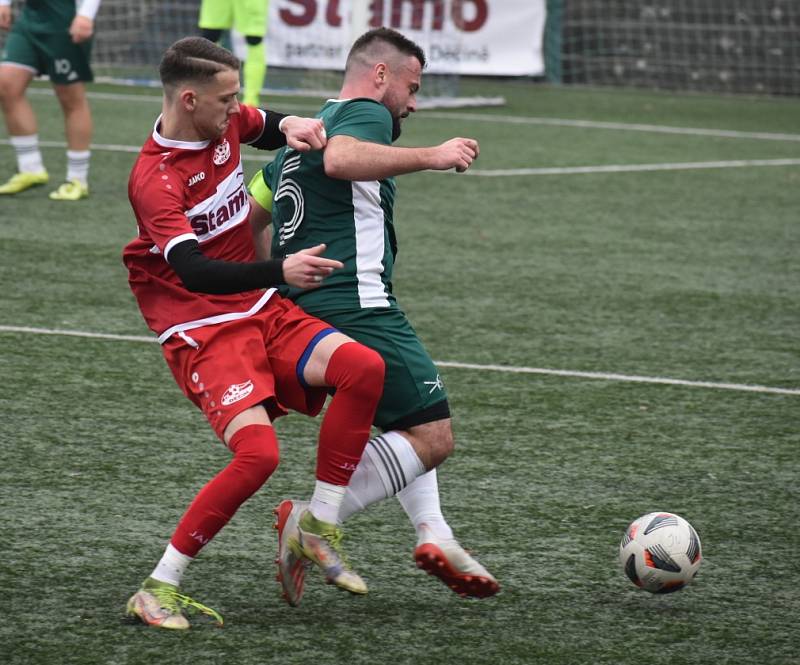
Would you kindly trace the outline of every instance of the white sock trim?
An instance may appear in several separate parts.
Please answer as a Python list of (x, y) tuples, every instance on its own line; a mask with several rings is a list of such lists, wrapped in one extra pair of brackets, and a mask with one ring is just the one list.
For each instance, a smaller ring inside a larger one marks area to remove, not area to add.
[(340, 486), (318, 480), (317, 479), (314, 491), (310, 504), (309, 509), (314, 517), (324, 522), (336, 524), (338, 520), (339, 510), (344, 498), (347, 486)]
[(38, 142), (38, 133), (33, 135), (15, 136), (9, 136), (9, 142), (14, 148), (17, 160), (18, 171), (22, 173), (39, 173), (45, 170)]
[(424, 466), (409, 441), (398, 432), (390, 431), (369, 440), (364, 454), (369, 454), (372, 461), (376, 465), (388, 496), (397, 494), (417, 477), (425, 472)]
[(87, 186), (91, 152), (92, 151), (88, 150), (79, 151), (67, 150), (66, 154), (67, 158), (67, 181), (77, 180)]
[(163, 556), (150, 576), (153, 579), (180, 587), (181, 580), (184, 573), (189, 564), (193, 561), (193, 558), (183, 554), (170, 544), (168, 544)]
[(397, 432), (391, 431), (370, 440), (355, 471), (352, 476), (343, 502), (339, 511), (339, 518), (342, 522), (352, 515), (379, 501), (395, 495), (418, 476), (426, 471), (422, 463), (408, 440)]

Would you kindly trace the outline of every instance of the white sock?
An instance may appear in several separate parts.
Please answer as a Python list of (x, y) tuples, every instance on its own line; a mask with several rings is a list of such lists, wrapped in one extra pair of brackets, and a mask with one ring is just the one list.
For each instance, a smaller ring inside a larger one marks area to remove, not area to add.
[(156, 567), (151, 574), (150, 577), (162, 582), (172, 584), (179, 587), (181, 582), (182, 577), (186, 569), (193, 558), (183, 554), (169, 544), (166, 549), (164, 554)]
[(88, 174), (91, 151), (88, 150), (80, 151), (67, 150), (67, 181), (77, 180), (85, 186), (88, 182)]
[(45, 170), (43, 163), (42, 156), (38, 146), (38, 134), (22, 136), (10, 136), (10, 142), (16, 153), (18, 167), (18, 171), (22, 173), (38, 173)]
[(425, 468), (408, 440), (397, 432), (391, 431), (376, 437), (369, 441), (362, 457), (352, 477), (339, 512), (339, 520), (343, 521), (353, 514), (380, 500), (393, 496), (399, 492), (416, 478), (425, 472)]
[(341, 505), (347, 488), (344, 486), (340, 486), (317, 480), (309, 508), (312, 515), (319, 520), (333, 524), (337, 523)]
[(438, 539), (449, 540), (453, 538), (453, 532), (445, 520), (441, 511), (436, 469), (432, 469), (417, 478), (396, 495), (398, 499), (419, 534), (422, 525), (427, 526)]

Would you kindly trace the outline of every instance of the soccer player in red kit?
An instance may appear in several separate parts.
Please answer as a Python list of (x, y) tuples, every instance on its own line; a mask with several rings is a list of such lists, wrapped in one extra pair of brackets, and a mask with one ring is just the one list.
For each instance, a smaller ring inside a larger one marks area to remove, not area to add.
[(183, 610), (194, 608), (223, 622), (218, 613), (179, 592), (182, 576), (189, 563), (235, 513), (239, 506), (261, 487), (277, 466), (279, 451), (271, 421), (291, 409), (314, 416), (320, 411), (330, 388), (336, 389), (320, 427), (315, 488), (308, 511), (300, 519), (301, 537), (296, 544), (297, 554), (319, 565), (328, 581), (355, 594), (367, 593), (363, 580), (344, 563), (339, 551), (338, 511), (350, 478), (362, 454), (382, 389), (384, 366), (380, 356), (280, 297), (272, 286), (283, 283), (302, 288), (314, 288), (341, 263), (321, 257), (323, 244), (281, 260), (256, 261), (248, 217), (250, 211), (240, 154), (240, 143), (272, 150), (286, 144), (300, 151), (323, 148), (326, 136), (321, 122), (238, 105), (239, 62), (231, 53), (204, 38), (182, 38), (166, 51), (159, 68), (164, 91), (163, 109), (131, 172), (128, 194), (137, 219), (139, 236), (126, 246), (123, 254), (131, 288), (146, 322), (156, 334), (175, 380), (189, 399), (202, 410), (214, 431), (234, 455), (230, 463), (200, 490), (181, 519), (158, 565), (128, 602), (127, 611), (149, 625), (180, 630), (190, 627)]

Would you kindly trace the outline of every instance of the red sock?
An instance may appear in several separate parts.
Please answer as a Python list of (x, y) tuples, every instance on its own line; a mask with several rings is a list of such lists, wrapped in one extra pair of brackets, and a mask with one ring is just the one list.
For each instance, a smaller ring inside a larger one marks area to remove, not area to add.
[(377, 405), (382, 395), (384, 375), (384, 361), (378, 353), (358, 343), (348, 342), (337, 348), (330, 358), (324, 377), (328, 385), (335, 387), (336, 391), (328, 407), (320, 428), (316, 476), (318, 480), (341, 486), (346, 486), (361, 457), (369, 436)]
[(200, 490), (180, 521), (171, 539), (171, 544), (183, 554), (194, 557), (233, 516), (241, 504), (260, 488), (277, 467), (279, 459), (279, 449), (274, 429), (270, 426), (255, 424), (243, 427), (234, 434), (229, 444), (234, 456), (230, 463)]

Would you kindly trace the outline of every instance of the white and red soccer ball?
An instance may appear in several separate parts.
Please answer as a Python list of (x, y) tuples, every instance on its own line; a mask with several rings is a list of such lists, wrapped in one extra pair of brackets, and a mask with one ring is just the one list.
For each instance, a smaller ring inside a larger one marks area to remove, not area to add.
[(695, 530), (688, 521), (675, 514), (666, 512), (653, 512), (640, 517), (632, 522), (625, 531), (619, 546), (619, 559), (625, 573), (634, 584), (647, 591), (654, 593), (667, 593), (679, 590), (691, 582), (697, 573), (702, 561), (701, 542)]

